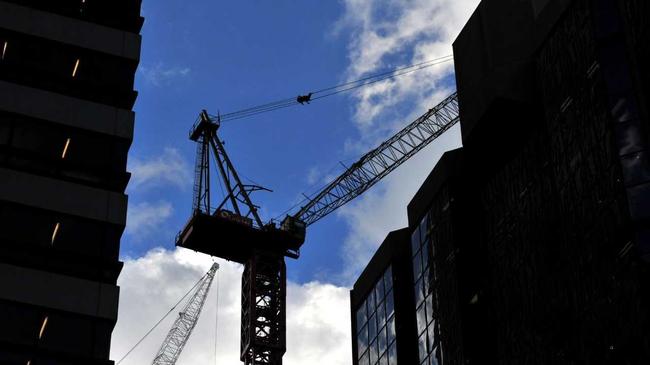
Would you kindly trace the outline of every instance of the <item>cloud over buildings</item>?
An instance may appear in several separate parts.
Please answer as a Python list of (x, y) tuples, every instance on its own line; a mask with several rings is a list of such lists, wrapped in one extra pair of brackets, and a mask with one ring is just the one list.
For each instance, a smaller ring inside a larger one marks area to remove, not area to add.
[[(183, 249), (169, 251), (154, 249), (141, 258), (127, 260), (118, 283), (121, 287), (119, 320), (113, 335), (111, 359), (118, 360), (184, 295), (209, 268), (212, 263), (211, 257)], [(287, 286), (287, 352), (283, 362), (288, 365), (317, 364), (344, 365), (350, 364), (351, 356), (349, 326), (349, 289), (319, 282), (301, 284), (289, 282)], [(215, 332), (216, 336), (216, 364), (239, 364), (240, 307), (241, 265), (219, 260), (220, 266), (200, 319), (180, 359), (178, 364), (191, 365), (215, 363)], [(150, 363), (182, 306), (178, 306), (170, 315), (121, 365), (142, 364)], [(218, 322), (214, 320), (218, 309)]]

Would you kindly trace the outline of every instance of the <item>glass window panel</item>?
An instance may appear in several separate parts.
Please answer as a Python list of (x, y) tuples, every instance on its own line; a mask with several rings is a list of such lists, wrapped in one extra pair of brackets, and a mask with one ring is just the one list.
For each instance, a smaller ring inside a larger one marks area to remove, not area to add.
[(392, 288), (393, 281), (392, 278), (392, 268), (393, 267), (389, 266), (384, 274), (384, 279), (385, 291), (387, 292), (391, 290)]
[(394, 304), (393, 293), (391, 290), (387, 295), (385, 301), (385, 307), (386, 317), (389, 318), (394, 314)]
[(422, 278), (421, 278), (416, 282), (415, 287), (415, 296), (416, 306), (420, 304), (424, 299), (423, 285)]
[(371, 341), (376, 337), (377, 331), (375, 315), (373, 314), (369, 319), (368, 323), (369, 335), (368, 333), (369, 339)]
[(428, 364), (433, 365), (438, 365), (439, 363), (435, 355), (433, 353), (430, 357), (430, 363)]
[(378, 302), (382, 300), (384, 296), (385, 291), (384, 289), (384, 285), (383, 276), (378, 279), (375, 289), (375, 293), (376, 299)]
[(387, 353), (380, 357), (379, 365), (388, 365), (388, 355)]
[(426, 320), (425, 309), (425, 305), (421, 305), (417, 310), (416, 312), (417, 328), (418, 334), (422, 333), (426, 328)]
[(393, 316), (388, 322), (386, 327), (387, 329), (387, 343), (390, 344), (395, 340), (396, 336), (395, 318)]
[(421, 260), (421, 253), (419, 250), (413, 257), (412, 261), (413, 271), (413, 277), (417, 279), (420, 275), (422, 271)]
[(420, 242), (423, 242), (425, 239), (427, 235), (428, 231), (428, 219), (429, 215), (427, 214), (421, 221), (419, 226), (420, 236)]
[(434, 316), (435, 318), (435, 314), (433, 306), (433, 299), (432, 301), (433, 295), (431, 294), (426, 297), (427, 318), (427, 323), (432, 323)]
[(427, 345), (426, 340), (427, 342), (427, 336), (426, 332), (420, 336), (418, 340), (419, 356), (419, 360), (420, 362), (424, 360), (426, 358), (427, 354)]
[(386, 328), (382, 328), (382, 329), (379, 333), (377, 339), (378, 347), (378, 351), (380, 355), (384, 353), (387, 349), (387, 337)]
[(394, 342), (390, 347), (389, 345), (388, 357), (389, 361), (389, 365), (397, 365), (397, 356), (396, 345)]
[(369, 365), (369, 352), (365, 352), (362, 357), (361, 357), (359, 361), (359, 365)]
[(411, 252), (412, 254), (416, 253), (419, 249), (420, 245), (420, 232), (419, 228), (420, 227), (416, 228), (412, 235), (411, 240)]
[(428, 268), (429, 264), (429, 242), (430, 241), (426, 240), (423, 245), (421, 249), (421, 253), (422, 265), (423, 269), (424, 269)]
[(356, 315), (356, 321), (357, 327), (355, 328), (359, 329), (365, 324), (367, 320), (365, 303), (361, 305), (361, 307), (357, 310)]
[(428, 341), (429, 349), (433, 349), (435, 347), (437, 340), (435, 325), (433, 324), (428, 327)]
[(422, 279), (424, 288), (423, 288), (425, 296), (429, 294), (430, 290), (430, 277), (429, 272), (427, 269), (423, 274)]
[(435, 363), (433, 361), (432, 363), (436, 364), (442, 363), (442, 357), (443, 355), (440, 347), (438, 345), (432, 352), (431, 358), (432, 357), (435, 361)]
[(368, 315), (369, 315), (375, 311), (376, 307), (376, 303), (375, 299), (374, 290), (371, 290), (367, 300), (368, 306)]
[(384, 303), (382, 301), (378, 307), (376, 314), (378, 328), (380, 328), (384, 326), (386, 322), (386, 316), (384, 307)]
[(377, 343), (376, 341), (375, 341), (370, 344), (369, 352), (370, 354), (369, 356), (371, 365), (372, 364), (376, 364), (377, 360), (378, 360)]
[(364, 326), (361, 330), (357, 336), (358, 348), (358, 354), (363, 354), (366, 350), (368, 346), (368, 327)]

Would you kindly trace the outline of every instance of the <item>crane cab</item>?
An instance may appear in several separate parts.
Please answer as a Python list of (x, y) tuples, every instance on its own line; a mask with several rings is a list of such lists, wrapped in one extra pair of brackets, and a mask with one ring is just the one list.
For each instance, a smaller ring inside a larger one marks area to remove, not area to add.
[(306, 223), (297, 218), (287, 215), (281, 224), (281, 230), (282, 230), (288, 233), (292, 236), (297, 240), (301, 242), (301, 245), (304, 241), (306, 236)]

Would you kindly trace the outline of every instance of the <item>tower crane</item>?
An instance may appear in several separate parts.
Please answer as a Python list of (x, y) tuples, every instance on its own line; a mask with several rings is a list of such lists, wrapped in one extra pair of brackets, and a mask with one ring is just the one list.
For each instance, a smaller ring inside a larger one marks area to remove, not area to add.
[(218, 264), (214, 263), (206, 274), (197, 284), (193, 294), (179, 314), (154, 358), (152, 365), (175, 365), (197, 322), (203, 307), (216, 272), (219, 268)]
[[(306, 227), (316, 222), (363, 193), (458, 122), (459, 114), (457, 93), (448, 97), (373, 150), (364, 155), (318, 193), (296, 212), (285, 217), (278, 227), (273, 221), (264, 224), (258, 214), (258, 206), (253, 203), (250, 196), (253, 192), (267, 190), (260, 186), (243, 184), (217, 135), (222, 119), (202, 111), (190, 132), (190, 140), (197, 142), (197, 152), (192, 216), (176, 238), (176, 245), (243, 264), (241, 303), (241, 328), (240, 359), (247, 365), (281, 365), (286, 346), (286, 278), (285, 257), (297, 259), (306, 234)], [(210, 163), (213, 159), (227, 191), (225, 199), (212, 205), (210, 193)]]

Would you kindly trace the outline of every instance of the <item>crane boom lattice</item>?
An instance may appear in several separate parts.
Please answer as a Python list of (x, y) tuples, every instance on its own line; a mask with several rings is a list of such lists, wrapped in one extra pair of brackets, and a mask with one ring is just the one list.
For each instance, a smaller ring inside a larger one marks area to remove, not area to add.
[(457, 93), (454, 93), (377, 147), (363, 156), (343, 173), (322, 190), (292, 217), (308, 225), (312, 224), (363, 193), (458, 122), (459, 118), (459, 110)]
[(199, 282), (195, 291), (173, 324), (159, 350), (153, 360), (152, 365), (175, 365), (198, 320), (214, 277), (219, 265), (215, 262), (206, 275)]

